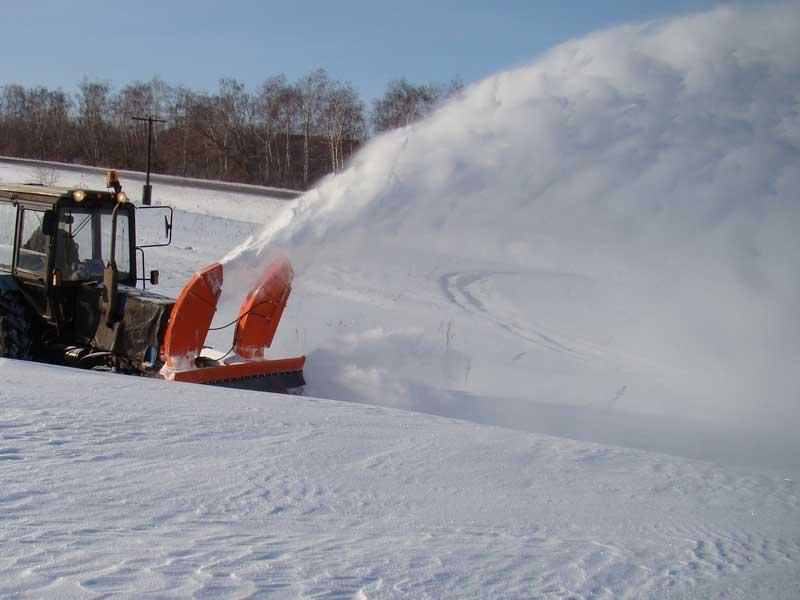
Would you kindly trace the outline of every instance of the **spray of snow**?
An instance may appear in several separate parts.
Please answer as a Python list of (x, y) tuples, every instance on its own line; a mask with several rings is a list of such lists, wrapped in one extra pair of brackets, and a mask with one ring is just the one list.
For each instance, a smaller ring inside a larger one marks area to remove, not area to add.
[[(424, 122), (378, 137), (356, 156), (348, 170), (321, 183), (264, 229), (228, 254), (226, 269), (244, 272), (278, 249), (292, 257), (300, 282), (332, 268), (357, 269), (381, 286), (403, 289), (425, 283), (412, 275), (424, 270), (457, 305), (491, 319), (505, 337), (526, 338), (530, 347), (519, 346), (514, 365), (497, 370), (482, 385), (478, 368), (463, 386), (475, 393), (519, 394), (520, 384), (532, 399), (579, 404), (600, 387), (613, 399), (625, 385), (639, 412), (674, 410), (699, 416), (710, 413), (796, 415), (800, 364), (800, 274), (798, 270), (800, 211), (800, 13), (795, 3), (751, 8), (726, 8), (673, 20), (612, 29), (561, 45), (533, 64), (482, 80)], [(308, 339), (306, 350), (341, 356), (339, 383), (355, 382), (349, 391), (361, 396), (370, 385), (379, 397), (385, 381), (375, 368), (393, 372), (405, 348), (372, 355), (387, 362), (354, 368), (349, 343)], [(459, 340), (472, 365), (500, 364), (502, 340), (493, 345), (482, 332), (461, 332)], [(538, 344), (564, 357), (558, 365), (532, 346)], [(452, 320), (453, 306), (443, 304), (437, 322)], [(430, 362), (430, 354), (418, 353), (419, 365)], [(452, 389), (463, 374), (441, 383)], [(300, 310), (294, 315), (301, 321), (311, 316)]]

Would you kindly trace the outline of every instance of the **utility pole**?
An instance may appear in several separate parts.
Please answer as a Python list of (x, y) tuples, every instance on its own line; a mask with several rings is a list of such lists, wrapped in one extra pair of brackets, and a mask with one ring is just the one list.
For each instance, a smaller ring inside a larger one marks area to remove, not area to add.
[(166, 121), (155, 117), (152, 115), (148, 115), (144, 117), (133, 116), (132, 119), (138, 121), (146, 121), (148, 124), (148, 139), (147, 154), (146, 177), (146, 182), (143, 188), (142, 205), (151, 205), (151, 188), (150, 181), (151, 159), (152, 133), (153, 123), (166, 123)]

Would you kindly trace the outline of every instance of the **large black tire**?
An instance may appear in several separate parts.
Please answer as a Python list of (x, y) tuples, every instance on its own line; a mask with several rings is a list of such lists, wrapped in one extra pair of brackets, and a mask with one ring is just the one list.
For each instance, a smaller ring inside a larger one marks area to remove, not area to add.
[(25, 300), (18, 291), (0, 291), (0, 357), (27, 360), (31, 359), (33, 342), (32, 335), (32, 327), (29, 318), (29, 312)]

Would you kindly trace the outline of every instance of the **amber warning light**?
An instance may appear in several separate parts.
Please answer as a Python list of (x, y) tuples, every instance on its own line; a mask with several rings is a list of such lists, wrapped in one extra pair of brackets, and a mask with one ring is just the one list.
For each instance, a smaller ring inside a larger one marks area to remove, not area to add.
[(114, 170), (110, 170), (107, 172), (106, 183), (106, 188), (113, 188), (118, 195), (121, 192), (122, 188), (117, 172)]

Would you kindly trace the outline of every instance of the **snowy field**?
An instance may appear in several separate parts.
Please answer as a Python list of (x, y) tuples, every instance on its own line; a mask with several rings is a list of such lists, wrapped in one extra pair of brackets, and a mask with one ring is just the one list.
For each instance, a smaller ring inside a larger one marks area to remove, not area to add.
[[(246, 290), (271, 256), (286, 252), (298, 274), (274, 347), (274, 356), (307, 354), (305, 398), (185, 385), (0, 360), (0, 598), (200, 597), (337, 598), (797, 598), (800, 594), (800, 317), (800, 235), (800, 11), (789, 3), (753, 10), (726, 9), (668, 22), (618, 28), (559, 46), (533, 64), (479, 82), (425, 122), (378, 138), (362, 151), (347, 171), (293, 202), (156, 184), (153, 199), (176, 208), (174, 245), (148, 251), (147, 267), (161, 269), (159, 292), (175, 296), (194, 271), (225, 257), (225, 286), (217, 324), (230, 320)], [(101, 176), (55, 170), (59, 185), (104, 186)], [(34, 169), (0, 163), (1, 181), (35, 181)], [(228, 332), (209, 337), (215, 347), (228, 350)], [(143, 236), (157, 238), (157, 224), (142, 220)]]
[(224, 390), (0, 361), (2, 414), (0, 516), (0, 597), (96, 598), (118, 593), (131, 597), (399, 598), (670, 597), (795, 598), (800, 552), (798, 482), (782, 473), (746, 470), (617, 447), (588, 444), (379, 407)]

